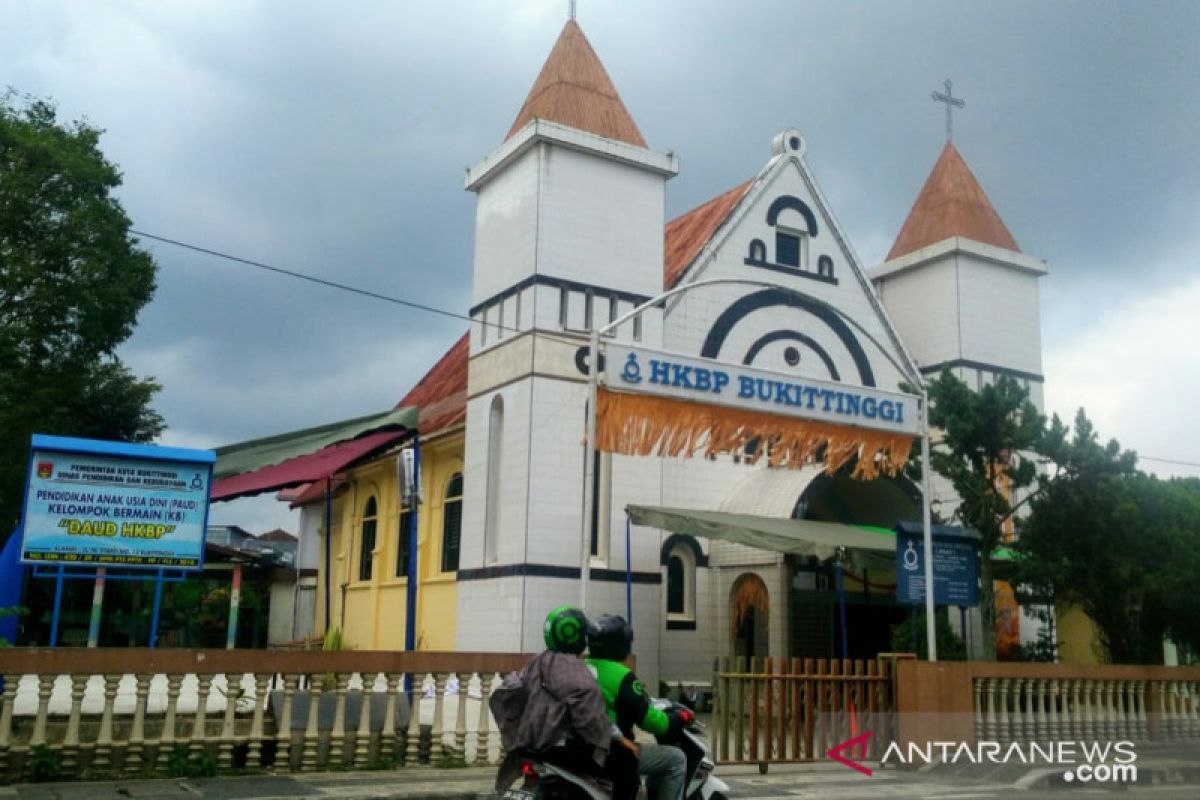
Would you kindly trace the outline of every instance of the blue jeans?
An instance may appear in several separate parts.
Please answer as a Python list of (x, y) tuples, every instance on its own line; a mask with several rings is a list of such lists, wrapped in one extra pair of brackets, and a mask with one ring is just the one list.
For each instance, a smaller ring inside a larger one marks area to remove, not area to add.
[(679, 748), (667, 745), (643, 744), (640, 748), (639, 772), (646, 780), (647, 791), (652, 800), (683, 800), (687, 765), (685, 756)]

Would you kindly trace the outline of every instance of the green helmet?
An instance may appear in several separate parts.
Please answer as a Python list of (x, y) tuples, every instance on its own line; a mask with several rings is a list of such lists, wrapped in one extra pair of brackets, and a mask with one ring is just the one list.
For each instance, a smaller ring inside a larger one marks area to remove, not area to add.
[(546, 647), (552, 651), (579, 655), (587, 648), (588, 621), (583, 611), (573, 606), (563, 605), (552, 610), (546, 618), (543, 629)]

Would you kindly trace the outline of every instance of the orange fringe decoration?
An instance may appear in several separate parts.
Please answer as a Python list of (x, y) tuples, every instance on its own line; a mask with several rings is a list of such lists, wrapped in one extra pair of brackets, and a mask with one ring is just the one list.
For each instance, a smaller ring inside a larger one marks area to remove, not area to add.
[(701, 450), (705, 457), (740, 450), (753, 440), (759, 442), (755, 452), (745, 457), (753, 465), (765, 454), (771, 467), (799, 468), (813, 462), (823, 446), (825, 473), (832, 475), (852, 459), (857, 458), (851, 477), (868, 480), (883, 474), (895, 476), (908, 460), (913, 440), (910, 436), (745, 410), (700, 404), (670, 398), (619, 393), (600, 388), (597, 397), (596, 446), (601, 451), (632, 455), (656, 455), (660, 457), (691, 457)]

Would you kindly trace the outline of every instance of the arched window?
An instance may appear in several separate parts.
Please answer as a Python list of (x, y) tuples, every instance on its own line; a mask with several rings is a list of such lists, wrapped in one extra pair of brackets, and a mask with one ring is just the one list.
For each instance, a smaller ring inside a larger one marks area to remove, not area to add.
[(376, 542), (377, 512), (377, 503), (374, 496), (369, 496), (365, 504), (362, 517), (360, 543), (359, 572), (359, 581), (370, 581), (372, 577), (373, 561), (373, 553)]
[(459, 563), (461, 540), (463, 477), (461, 473), (455, 473), (449, 481), (444, 495), (443, 516), (442, 559), (441, 568), (444, 573), (457, 571)]
[(687, 628), (692, 631), (696, 626), (696, 568), (704, 557), (699, 545), (689, 536), (670, 536), (662, 548), (662, 565), (666, 566), (667, 574), (666, 578), (667, 628)]
[(749, 245), (748, 261), (757, 264), (767, 263), (766, 247), (764, 242), (760, 239), (755, 238), (751, 241)]
[(398, 541), (395, 577), (408, 577), (410, 569), (410, 555), (409, 550), (412, 533), (411, 529), (412, 519), (411, 509), (403, 508), (400, 513), (398, 528)]
[(799, 198), (785, 195), (777, 198), (768, 209), (767, 224), (776, 229), (776, 241), (775, 264), (798, 269), (806, 269), (808, 265), (808, 249), (809, 239), (817, 236), (818, 230), (815, 216), (809, 207)]
[(609, 553), (609, 544), (611, 536), (612, 472), (612, 453), (594, 451), (592, 479), (593, 501), (591, 524), (590, 555), (606, 563)]
[(685, 595), (685, 585), (686, 577), (683, 559), (678, 553), (674, 553), (668, 558), (667, 573), (667, 614), (683, 614), (686, 608)]
[(495, 563), (497, 559), (501, 472), (502, 466), (504, 405), (502, 396), (497, 395), (490, 405), (486, 483), (484, 543), (484, 558), (486, 564)]

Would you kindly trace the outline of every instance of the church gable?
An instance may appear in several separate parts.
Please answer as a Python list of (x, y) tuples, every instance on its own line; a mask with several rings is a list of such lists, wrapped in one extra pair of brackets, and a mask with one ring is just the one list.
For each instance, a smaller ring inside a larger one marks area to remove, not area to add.
[[(815, 378), (892, 389), (905, 379), (911, 364), (803, 159), (803, 138), (791, 130), (776, 138), (774, 157), (754, 181), (725, 193), (668, 225), (665, 279), (670, 284), (721, 278), (735, 278), (774, 286), (729, 284), (693, 290), (669, 306), (664, 342), (668, 350)], [(679, 226), (673, 243), (671, 226)], [(694, 241), (707, 232), (707, 241)]]

